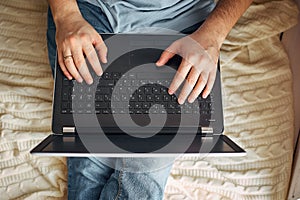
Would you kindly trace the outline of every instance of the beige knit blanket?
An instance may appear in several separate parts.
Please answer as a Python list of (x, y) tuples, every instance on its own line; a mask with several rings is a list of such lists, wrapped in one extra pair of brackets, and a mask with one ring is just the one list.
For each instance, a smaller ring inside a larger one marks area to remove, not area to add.
[[(223, 95), (225, 120), (225, 133), (248, 151), (247, 157), (238, 158), (193, 158), (186, 156), (177, 160), (174, 166), (166, 188), (165, 199), (285, 199), (287, 193), (292, 160), (293, 134), (293, 117), (291, 75), (288, 59), (279, 40), (279, 33), (288, 29), (296, 23), (297, 15), (297, 9), (292, 0), (265, 1), (255, 1), (231, 32), (222, 48), (221, 58), (222, 64)], [(33, 156), (28, 153), (34, 146), (51, 132), (51, 107), (53, 82), (47, 58), (45, 32), (46, 34), (46, 17), (47, 5), (45, 1), (37, 0), (0, 0), (0, 7), (0, 185), (0, 199), (66, 199), (66, 163), (64, 158), (54, 158)]]

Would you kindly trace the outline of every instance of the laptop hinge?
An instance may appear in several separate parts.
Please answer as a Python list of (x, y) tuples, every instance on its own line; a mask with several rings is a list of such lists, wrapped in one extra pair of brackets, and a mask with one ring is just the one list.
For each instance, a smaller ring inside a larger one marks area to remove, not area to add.
[(204, 133), (209, 134), (213, 134), (213, 132), (214, 132), (212, 127), (201, 127), (201, 132)]
[(75, 133), (75, 127), (63, 127), (63, 133)]

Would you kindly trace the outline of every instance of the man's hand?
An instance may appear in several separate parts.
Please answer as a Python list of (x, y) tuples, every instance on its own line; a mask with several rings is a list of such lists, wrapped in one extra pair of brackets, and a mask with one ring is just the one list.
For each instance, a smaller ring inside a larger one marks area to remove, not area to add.
[(92, 84), (93, 80), (87, 66), (86, 59), (88, 60), (96, 74), (99, 76), (101, 76), (103, 72), (98, 57), (97, 52), (99, 55), (101, 62), (106, 63), (107, 48), (104, 43), (101, 37), (91, 25), (87, 22), (80, 16), (76, 15), (76, 16), (67, 18), (63, 23), (57, 23), (56, 27), (57, 27), (56, 39), (58, 55), (58, 60), (61, 68), (64, 74), (70, 79), (75, 78), (78, 82), (82, 82), (83, 78), (88, 84)]
[(161, 66), (165, 64), (176, 54), (180, 55), (182, 57), (182, 61), (172, 82), (169, 88), (169, 95), (173, 94), (180, 86), (186, 79), (178, 99), (178, 104), (183, 104), (187, 98), (190, 103), (194, 102), (195, 100), (200, 94), (203, 90), (202, 97), (205, 98), (208, 96), (212, 89), (215, 80), (217, 67), (217, 63), (219, 54), (219, 44), (215, 41), (213, 37), (205, 34), (205, 32), (198, 31), (190, 35), (182, 38), (176, 41), (169, 46), (162, 54), (160, 58), (157, 62), (157, 66)]
[(215, 8), (198, 30), (191, 35), (174, 42), (171, 46), (164, 51), (157, 63), (158, 66), (162, 66), (172, 57), (176, 54), (178, 54), (183, 57), (183, 60), (173, 81), (170, 86), (169, 91), (170, 94), (174, 93), (182, 83), (185, 78), (187, 78), (178, 99), (178, 103), (182, 104), (189, 95), (188, 101), (193, 102), (202, 91), (204, 89), (202, 95), (205, 99), (211, 91), (215, 79), (217, 62), (221, 46), (225, 38), (239, 18), (251, 4), (253, 0), (219, 0)]
[(48, 0), (52, 13), (56, 27), (56, 40), (58, 57), (58, 61), (61, 68), (66, 77), (69, 79), (75, 78), (78, 82), (82, 82), (84, 80), (89, 84), (93, 84), (93, 79), (87, 66), (87, 61), (90, 63), (96, 74), (100, 76), (103, 72), (98, 57), (99, 56), (101, 62), (106, 63), (107, 61), (107, 48), (101, 37), (97, 32), (82, 16), (79, 10), (76, 0), (60, 1), (62, 0)]

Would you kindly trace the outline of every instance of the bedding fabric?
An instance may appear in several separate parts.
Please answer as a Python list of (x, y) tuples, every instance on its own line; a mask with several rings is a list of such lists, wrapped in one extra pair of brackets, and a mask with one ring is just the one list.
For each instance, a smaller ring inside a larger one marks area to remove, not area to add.
[[(224, 112), (225, 118), (225, 133), (249, 152), (246, 157), (238, 158), (222, 157), (216, 158), (183, 156), (177, 159), (173, 167), (165, 192), (165, 199), (285, 199), (287, 194), (291, 169), (293, 145), (293, 134), (292, 79), (287, 56), (279, 40), (279, 34), (295, 24), (298, 12), (296, 6), (292, 0), (279, 0), (275, 1), (256, 0), (230, 33), (222, 47), (221, 56)], [(51, 133), (51, 107), (53, 82), (47, 58), (45, 35), (46, 31), (46, 18), (47, 6), (46, 1), (32, 0), (23, 1), (19, 0), (1, 0), (0, 5), (0, 136), (0, 199), (66, 199), (67, 175), (65, 158), (57, 157), (53, 158), (33, 156), (28, 153), (37, 143)]]

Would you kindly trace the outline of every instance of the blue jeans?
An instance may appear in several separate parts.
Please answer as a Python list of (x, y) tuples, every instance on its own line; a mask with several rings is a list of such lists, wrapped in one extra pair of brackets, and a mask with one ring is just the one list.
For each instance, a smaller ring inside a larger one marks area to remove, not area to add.
[[(68, 171), (68, 199), (72, 200), (76, 199), (83, 200), (104, 199), (102, 200), (119, 199), (132, 199), (130, 200), (153, 199), (157, 200), (163, 198), (164, 188), (171, 169), (172, 163), (159, 169), (155, 169), (162, 163), (165, 163), (165, 158), (120, 158), (116, 159), (112, 158), (74, 158), (70, 157), (67, 161)], [(99, 33), (106, 33), (113, 32), (107, 20), (106, 16), (104, 16), (99, 8), (87, 3), (79, 3), (78, 4), (83, 16)], [(56, 30), (50, 10), (48, 11), (48, 28), (47, 32), (48, 50), (49, 59), (53, 74), (55, 65), (56, 50), (55, 35)], [(134, 173), (135, 169), (141, 173)]]
[[(86, 199), (90, 200), (94, 199), (109, 200), (121, 199), (140, 200), (145, 199), (149, 200), (153, 199), (158, 200), (163, 198), (164, 188), (172, 165), (170, 164), (160, 169), (156, 169), (158, 162), (164, 163), (166, 158), (120, 158), (116, 159), (110, 158), (95, 158), (92, 157), (88, 158), (68, 158), (68, 199)], [(143, 170), (147, 170), (147, 172), (133, 172), (135, 168), (138, 171)], [(115, 169), (110, 167), (115, 165)], [(108, 162), (110, 166), (106, 165)]]

